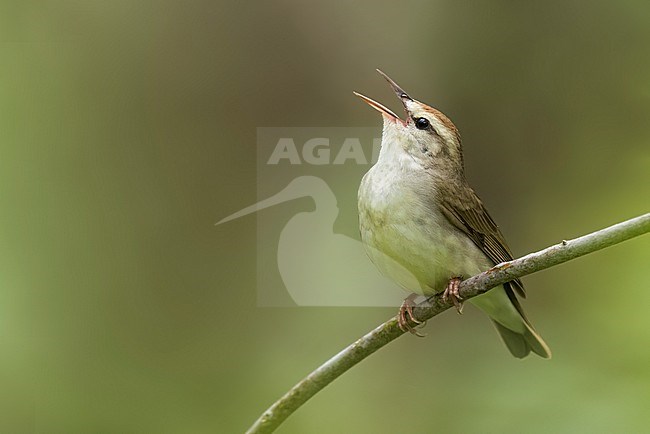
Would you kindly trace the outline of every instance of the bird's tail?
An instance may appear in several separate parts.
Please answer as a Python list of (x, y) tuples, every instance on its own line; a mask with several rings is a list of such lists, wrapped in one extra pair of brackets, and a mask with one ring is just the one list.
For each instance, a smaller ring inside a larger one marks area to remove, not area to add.
[(486, 313), (490, 317), (503, 341), (511, 353), (518, 358), (522, 358), (533, 352), (544, 358), (551, 358), (551, 352), (548, 346), (528, 321), (516, 297), (507, 284), (501, 287), (494, 288), (486, 293), (474, 298), (470, 301)]
[(526, 357), (531, 351), (544, 358), (551, 358), (551, 352), (548, 346), (540, 336), (526, 320), (525, 322), (526, 328), (523, 333), (518, 333), (507, 328), (494, 320), (492, 320), (501, 338), (514, 357), (521, 358)]

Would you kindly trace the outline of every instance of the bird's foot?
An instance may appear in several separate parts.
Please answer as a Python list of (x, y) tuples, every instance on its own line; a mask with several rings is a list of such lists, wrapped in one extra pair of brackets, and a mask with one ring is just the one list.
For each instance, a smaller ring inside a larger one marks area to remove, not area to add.
[(399, 309), (398, 318), (398, 325), (400, 329), (404, 332), (408, 332), (415, 335), (419, 337), (424, 337), (425, 335), (418, 332), (408, 321), (415, 323), (417, 326), (423, 324), (423, 322), (418, 320), (414, 317), (413, 311), (414, 301), (417, 298), (418, 294), (413, 293), (405, 299)]
[(445, 290), (444, 290), (442, 298), (445, 303), (449, 297), (452, 301), (458, 313), (458, 314), (462, 314), (463, 306), (462, 298), (459, 294), (459, 287), (462, 280), (460, 277), (455, 277), (450, 279), (448, 284)]

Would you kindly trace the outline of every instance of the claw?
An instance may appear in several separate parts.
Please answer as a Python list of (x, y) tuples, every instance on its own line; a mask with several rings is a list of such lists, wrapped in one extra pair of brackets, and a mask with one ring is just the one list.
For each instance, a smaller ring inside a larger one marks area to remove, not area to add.
[(462, 298), (459, 294), (459, 287), (462, 280), (460, 277), (451, 278), (446, 288), (443, 293), (442, 299), (446, 302), (450, 297), (452, 301), (458, 313), (458, 314), (462, 314), (463, 309), (464, 305), (463, 306)]
[(424, 337), (425, 335), (418, 332), (410, 323), (411, 321), (417, 325), (423, 324), (423, 322), (415, 318), (413, 313), (414, 299), (419, 295), (415, 294), (411, 294), (410, 296), (405, 299), (399, 309), (398, 316), (398, 325), (400, 329), (404, 332), (408, 332), (415, 335), (419, 337)]

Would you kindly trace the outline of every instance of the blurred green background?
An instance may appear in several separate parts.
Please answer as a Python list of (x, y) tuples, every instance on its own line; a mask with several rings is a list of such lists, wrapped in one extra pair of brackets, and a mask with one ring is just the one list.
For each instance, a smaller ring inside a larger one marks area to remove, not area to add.
[[(5, 1), (0, 6), (0, 401), (0, 433), (129, 433), (241, 433), (277, 397), (336, 351), (395, 313), (391, 308), (256, 308), (255, 215), (216, 228), (213, 222), (256, 201), (256, 127), (264, 126), (380, 126), (379, 117), (350, 94), (354, 88), (397, 107), (374, 68), (383, 68), (415, 96), (438, 107), (453, 119), (463, 133), (468, 177), (502, 227), (515, 254), (523, 254), (648, 211), (650, 192), (650, 4), (642, 1), (598, 2), (437, 1), (433, 2), (320, 2), (82, 1)], [(524, 307), (555, 353), (552, 361), (512, 359), (487, 320), (471, 308), (461, 317), (449, 312), (429, 322), (427, 339), (401, 338), (362, 363), (308, 402), (279, 429), (278, 433), (382, 432), (544, 433), (647, 432), (650, 395), (650, 278), (648, 274), (650, 239), (640, 238), (526, 278), (529, 295)], [(336, 230), (357, 237), (355, 214), (341, 215)], [(349, 179), (352, 192), (360, 180)]]

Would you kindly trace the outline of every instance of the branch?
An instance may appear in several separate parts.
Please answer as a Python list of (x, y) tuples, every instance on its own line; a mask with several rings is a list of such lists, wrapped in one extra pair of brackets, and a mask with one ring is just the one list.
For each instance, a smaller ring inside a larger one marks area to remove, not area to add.
[[(619, 243), (640, 235), (650, 232), (650, 213), (643, 215), (575, 239), (566, 241), (508, 262), (502, 263), (461, 283), (459, 291), (463, 301), (474, 297), (502, 284), (515, 279), (568, 261), (587, 254)], [(270, 433), (274, 431), (277, 427), (310, 398), (349, 369), (382, 347), (403, 334), (397, 323), (397, 317), (393, 317), (353, 343), (334, 356), (298, 383), (263, 413), (246, 434)], [(437, 294), (418, 304), (414, 309), (414, 316), (421, 321), (427, 320), (454, 306), (451, 302), (442, 300), (441, 294)]]

